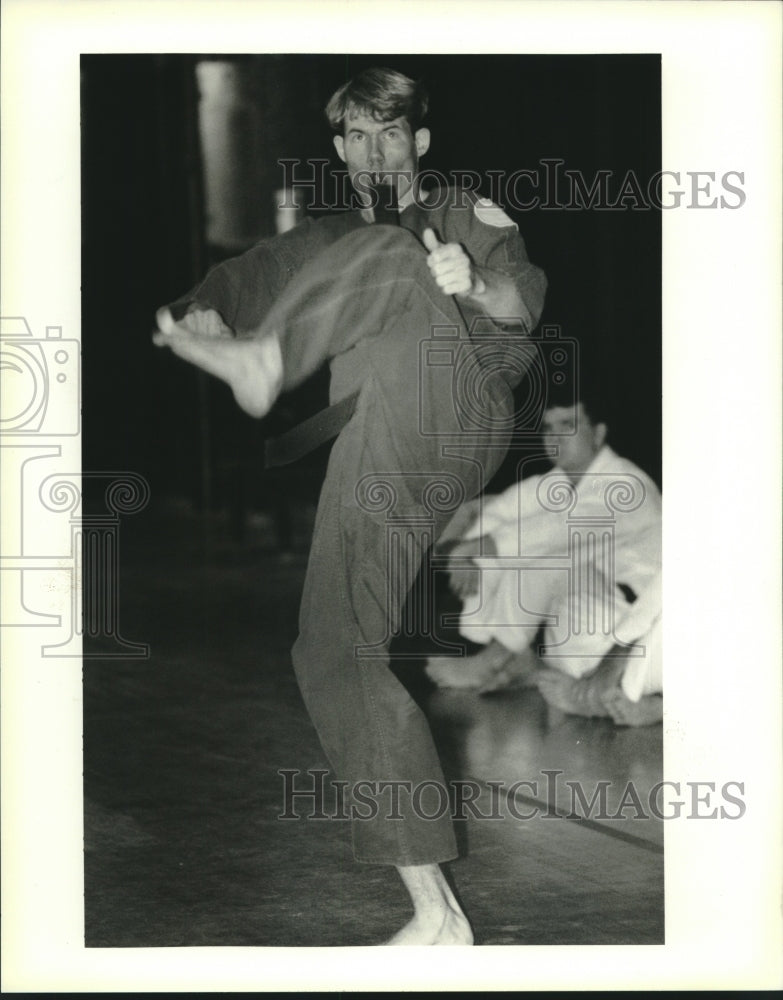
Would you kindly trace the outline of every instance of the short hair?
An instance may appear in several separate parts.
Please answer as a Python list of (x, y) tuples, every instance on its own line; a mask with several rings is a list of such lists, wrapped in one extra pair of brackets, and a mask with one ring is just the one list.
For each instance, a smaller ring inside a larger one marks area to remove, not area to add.
[(586, 385), (584, 380), (580, 383), (575, 379), (570, 379), (566, 377), (562, 383), (557, 383), (550, 389), (544, 407), (544, 411), (558, 407), (568, 408), (576, 405), (581, 404), (586, 417), (594, 426), (600, 423), (606, 423), (608, 414), (607, 398), (601, 386), (590, 380)]
[(378, 121), (385, 122), (404, 117), (414, 132), (420, 127), (428, 109), (428, 96), (423, 85), (394, 70), (378, 67), (365, 70), (339, 88), (330, 99), (325, 109), (328, 121), (335, 133), (342, 131), (346, 115), (352, 111), (366, 114)]
[(577, 362), (576, 356), (570, 365), (558, 366), (548, 381), (544, 406), (544, 410), (559, 407), (570, 407), (581, 403), (584, 412), (591, 424), (608, 423), (612, 409), (613, 394), (608, 389), (608, 380), (605, 372), (599, 366), (600, 360), (583, 351)]
[(581, 403), (584, 414), (593, 426), (602, 423), (607, 424), (606, 406), (605, 401), (599, 399), (594, 395), (582, 394), (576, 403)]
[(581, 393), (569, 397), (556, 395), (547, 399), (542, 415), (548, 410), (556, 408), (568, 408), (582, 404), (583, 411), (590, 423), (594, 426), (601, 423), (607, 423), (606, 403), (592, 394)]

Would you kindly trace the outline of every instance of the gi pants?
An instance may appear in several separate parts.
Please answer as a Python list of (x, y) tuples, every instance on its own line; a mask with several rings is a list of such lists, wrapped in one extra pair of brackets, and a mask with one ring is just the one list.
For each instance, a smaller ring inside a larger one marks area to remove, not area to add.
[[(355, 414), (334, 443), (318, 508), (300, 615), (300, 633), (292, 652), (295, 672), (306, 706), (337, 777), (348, 782), (346, 805), (357, 813), (351, 825), (356, 860), (401, 866), (439, 862), (455, 858), (457, 851), (444, 777), (425, 716), (389, 668), (389, 643), (399, 628), (404, 601), (429, 548), (462, 502), (479, 493), (502, 460), (508, 443), (512, 398), (506, 375), (501, 375), (496, 344), (490, 352), (495, 368), (483, 367), (455, 300), (441, 292), (428, 271), (425, 249), (409, 231), (385, 226), (374, 226), (346, 235), (304, 267), (277, 302), (261, 331), (276, 330), (281, 339), (285, 388), (291, 388), (327, 361), (331, 363), (333, 400), (360, 389)], [(456, 368), (476, 390), (486, 420), (476, 433), (464, 434), (455, 393)], [(354, 791), (375, 801), (375, 810), (352, 797)], [(432, 354), (429, 347), (442, 341), (446, 348)]]

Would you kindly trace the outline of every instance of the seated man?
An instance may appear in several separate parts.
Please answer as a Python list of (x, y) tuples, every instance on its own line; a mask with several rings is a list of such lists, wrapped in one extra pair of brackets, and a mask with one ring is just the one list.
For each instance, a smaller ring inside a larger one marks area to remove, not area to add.
[[(633, 463), (620, 457), (606, 444), (607, 424), (594, 418), (584, 399), (576, 404), (550, 406), (543, 416), (542, 437), (549, 458), (556, 463), (551, 473), (526, 478), (500, 494), (461, 507), (440, 542), (456, 542), (450, 553), (450, 584), (463, 601), (459, 632), (485, 649), (467, 658), (430, 659), (426, 674), (439, 686), (491, 690), (515, 684), (538, 684), (545, 697), (562, 708), (582, 714), (612, 714), (606, 706), (588, 698), (590, 712), (577, 696), (581, 688), (574, 682), (592, 675), (605, 659), (600, 676), (614, 695), (619, 684), (621, 663), (638, 674), (638, 663), (654, 674), (651, 654), (640, 638), (650, 630), (660, 611), (660, 494), (654, 482)], [(630, 689), (636, 699), (652, 695), (642, 677)], [(531, 644), (543, 626), (545, 642), (533, 651)], [(638, 614), (632, 613), (635, 601), (644, 595)]]

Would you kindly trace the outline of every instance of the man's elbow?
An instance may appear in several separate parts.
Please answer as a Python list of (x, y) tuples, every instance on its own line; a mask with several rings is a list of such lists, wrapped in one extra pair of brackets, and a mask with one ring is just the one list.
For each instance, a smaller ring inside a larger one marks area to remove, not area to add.
[(546, 276), (542, 270), (530, 264), (523, 278), (512, 283), (507, 289), (504, 314), (506, 318), (501, 325), (508, 330), (516, 329), (525, 336), (531, 334), (538, 324), (543, 312), (547, 283)]
[(548, 284), (546, 276), (542, 270), (536, 267), (532, 276), (532, 280), (528, 281), (521, 292), (521, 296), (526, 306), (530, 321), (528, 332), (532, 332), (539, 323), (543, 311)]

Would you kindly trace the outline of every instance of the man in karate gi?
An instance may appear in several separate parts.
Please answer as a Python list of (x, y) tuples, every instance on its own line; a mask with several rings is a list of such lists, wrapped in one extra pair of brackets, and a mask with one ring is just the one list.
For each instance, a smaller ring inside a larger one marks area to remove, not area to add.
[[(440, 543), (457, 540), (450, 553), (452, 587), (463, 600), (459, 632), (485, 649), (465, 658), (430, 659), (426, 672), (439, 686), (476, 689), (486, 692), (513, 685), (536, 686), (552, 705), (574, 714), (611, 716), (623, 724), (645, 724), (661, 718), (660, 623), (661, 497), (656, 484), (639, 468), (607, 445), (607, 424), (594, 417), (584, 401), (549, 406), (542, 420), (542, 439), (555, 468), (550, 473), (525, 478), (502, 493), (466, 503), (443, 534)], [(530, 647), (543, 625), (545, 634), (540, 659)]]
[[(498, 343), (509, 347), (532, 331), (540, 317), (546, 283), (542, 272), (530, 263), (516, 226), (497, 205), (455, 188), (429, 197), (417, 181), (419, 158), (427, 152), (431, 135), (423, 123), (428, 101), (419, 84), (394, 71), (373, 68), (341, 87), (326, 106), (335, 146), (361, 199), (357, 209), (305, 222), (218, 267), (191, 293), (159, 313), (155, 342), (228, 382), (240, 407), (255, 417), (266, 415), (278, 396), (329, 363), (331, 403), (344, 423), (333, 445), (318, 510), (292, 661), (303, 698), (337, 777), (348, 783), (347, 795), (361, 781), (379, 789), (377, 814), (351, 824), (356, 860), (395, 866), (410, 894), (415, 915), (388, 944), (472, 944), (472, 931), (439, 866), (458, 854), (449, 811), (433, 820), (431, 803), (417, 811), (409, 789), (444, 780), (426, 718), (389, 669), (388, 651), (407, 594), (430, 545), (449, 520), (458, 502), (482, 490), (504, 456), (508, 432), (496, 429), (513, 411), (512, 390), (522, 373), (498, 361)], [(464, 439), (451, 371), (425, 361), (423, 350), (438, 330), (447, 330), (455, 364), (473, 366), (482, 378), (487, 421), (482, 433)], [(476, 318), (497, 318), (491, 363), (470, 334)], [(382, 224), (373, 182), (390, 185), (394, 225)], [(389, 818), (388, 787), (400, 781), (399, 818)]]

